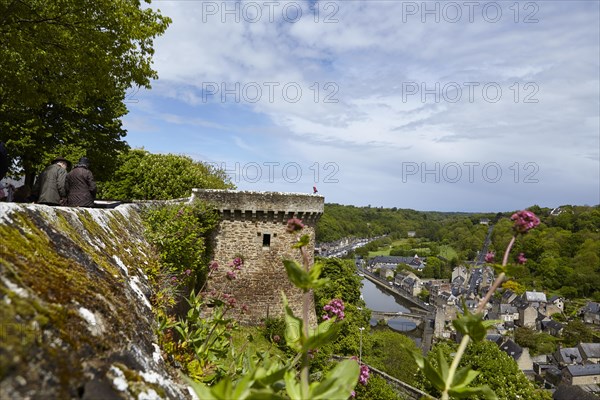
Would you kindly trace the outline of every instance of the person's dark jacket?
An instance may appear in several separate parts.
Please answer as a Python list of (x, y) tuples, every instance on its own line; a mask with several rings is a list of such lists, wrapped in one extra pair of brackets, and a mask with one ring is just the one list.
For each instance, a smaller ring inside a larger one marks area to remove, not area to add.
[(66, 197), (66, 192), (65, 183), (67, 172), (58, 164), (54, 163), (47, 167), (39, 176), (35, 183), (33, 192), (37, 195), (37, 199), (38, 203), (54, 205), (60, 205), (61, 199)]
[(92, 172), (88, 169), (86, 165), (81, 164), (77, 164), (72, 171), (68, 173), (66, 180), (67, 196), (67, 206), (93, 207), (97, 188)]

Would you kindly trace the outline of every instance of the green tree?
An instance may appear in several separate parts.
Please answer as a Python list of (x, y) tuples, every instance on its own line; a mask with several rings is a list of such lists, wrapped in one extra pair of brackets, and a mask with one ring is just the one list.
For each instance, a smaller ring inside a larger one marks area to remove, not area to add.
[(427, 257), (427, 266), (423, 269), (422, 274), (424, 278), (434, 278), (438, 279), (443, 277), (444, 273), (444, 264), (439, 258), (435, 257)]
[(429, 298), (430, 292), (426, 289), (424, 287), (418, 295), (419, 298), (423, 301), (427, 301)]
[(144, 150), (137, 149), (121, 153), (117, 160), (118, 167), (111, 179), (101, 185), (100, 197), (122, 200), (128, 200), (132, 199), (141, 200), (171, 199), (189, 197), (193, 188), (229, 189), (234, 187), (224, 172), (204, 163), (195, 161), (186, 156), (167, 154), (152, 154)]
[(586, 324), (581, 321), (577, 320), (573, 320), (566, 325), (563, 330), (562, 337), (562, 342), (565, 347), (573, 347), (580, 343), (592, 342), (593, 338), (593, 332)]
[[(515, 361), (498, 347), (495, 343), (483, 339), (483, 341), (470, 343), (465, 354), (460, 363), (460, 367), (469, 365), (474, 370), (480, 372), (471, 385), (474, 386), (488, 385), (496, 394), (499, 400), (513, 400), (518, 398), (532, 400), (552, 400), (549, 392), (536, 388), (519, 369)], [(429, 353), (427, 358), (437, 366), (435, 359), (438, 346), (447, 357), (455, 350), (455, 344), (439, 343)], [(437, 392), (423, 376), (422, 372), (418, 372), (418, 379), (423, 388), (435, 396)], [(478, 400), (483, 398), (478, 396), (472, 396), (467, 399)]]
[(166, 30), (171, 20), (149, 7), (142, 7), (139, 1), (89, 0), (26, 1), (0, 0), (0, 71), (5, 79), (0, 79), (0, 129), (16, 167), (15, 173), (26, 173), (26, 183), (31, 184), (34, 176), (50, 158), (66, 150), (71, 153), (87, 152), (97, 167), (111, 166), (105, 161), (125, 146), (120, 118), (127, 113), (125, 103), (128, 89), (140, 87), (150, 88), (150, 81), (158, 76), (151, 66), (154, 38)]
[(533, 348), (536, 344), (536, 338), (535, 340), (536, 333), (533, 329), (525, 327), (517, 327), (514, 334), (515, 336), (515, 342), (520, 346), (529, 348)]
[(515, 331), (515, 342), (520, 346), (529, 348), (532, 355), (545, 354), (553, 353), (556, 349), (556, 345), (557, 339), (554, 337), (546, 333), (539, 333), (529, 328), (523, 327), (518, 327)]
[(502, 288), (509, 290), (513, 292), (518, 295), (522, 295), (526, 291), (526, 287), (519, 283), (519, 282), (512, 280), (507, 280), (509, 281), (505, 281), (502, 285)]
[[(329, 279), (329, 283), (314, 290), (316, 314), (319, 319), (324, 314), (323, 307), (332, 299), (341, 299), (345, 305), (345, 315), (339, 335), (333, 343), (320, 350), (321, 356), (326, 357), (328, 353), (343, 355), (358, 356), (360, 349), (360, 340), (361, 332), (359, 328), (369, 328), (370, 313), (361, 297), (361, 279), (357, 274), (353, 261), (333, 258), (331, 259), (318, 259), (317, 262), (323, 262), (321, 277)], [(363, 331), (362, 335), (365, 340), (367, 331)]]
[(410, 350), (418, 351), (414, 342), (406, 336), (393, 331), (388, 328), (374, 330), (363, 348), (363, 360), (370, 365), (387, 373), (392, 376), (405, 382), (411, 384), (415, 384), (415, 378), (418, 368), (414, 360), (410, 354)]

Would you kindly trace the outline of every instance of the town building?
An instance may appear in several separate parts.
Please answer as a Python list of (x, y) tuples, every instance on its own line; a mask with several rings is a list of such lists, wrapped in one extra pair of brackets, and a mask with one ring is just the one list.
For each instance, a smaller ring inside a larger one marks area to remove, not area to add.
[(582, 311), (584, 322), (589, 324), (593, 324), (600, 325), (600, 303), (594, 302), (589, 302)]

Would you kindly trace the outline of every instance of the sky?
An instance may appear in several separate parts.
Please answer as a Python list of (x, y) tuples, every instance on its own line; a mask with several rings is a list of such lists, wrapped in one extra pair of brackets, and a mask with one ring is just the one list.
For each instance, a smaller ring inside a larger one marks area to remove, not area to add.
[(150, 90), (131, 89), (127, 96), (128, 115), (123, 119), (129, 145), (152, 152), (183, 154), (225, 170), (239, 190), (313, 193), (313, 185), (328, 203), (407, 208), (419, 210), (486, 212), (518, 210), (535, 204), (550, 208), (566, 204), (591, 205), (600, 204), (600, 1), (379, 1), (183, 1), (154, 1), (150, 6), (173, 19), (165, 34), (155, 40), (154, 68), (159, 76)]

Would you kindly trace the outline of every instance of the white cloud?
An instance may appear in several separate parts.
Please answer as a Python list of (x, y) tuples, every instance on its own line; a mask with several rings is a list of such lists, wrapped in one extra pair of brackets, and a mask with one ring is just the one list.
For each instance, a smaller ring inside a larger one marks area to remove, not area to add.
[[(463, 5), (460, 23), (449, 23), (453, 11), (445, 2), (427, 2), (427, 7), (440, 9), (440, 22), (419, 8), (426, 3), (381, 1), (319, 2), (318, 23), (305, 1), (275, 2), (272, 22), (265, 7), (260, 18), (255, 14), (257, 2), (241, 1), (239, 24), (232, 14), (223, 15), (222, 6), (235, 7), (236, 2), (160, 2), (161, 11), (173, 18), (173, 24), (156, 43), (156, 67), (161, 77), (148, 101), (154, 105), (132, 109), (130, 131), (143, 122), (139, 115), (166, 104), (180, 104), (197, 112), (162, 111), (151, 115), (162, 123), (210, 129), (213, 134), (226, 126), (237, 148), (248, 152), (234, 155), (247, 160), (291, 152), (304, 161), (333, 160), (346, 167), (345, 182), (337, 185), (340, 202), (359, 203), (372, 195), (355, 189), (351, 179), (364, 176), (370, 186), (384, 188), (381, 202), (396, 202), (408, 183), (390, 188), (389, 184), (399, 172), (390, 166), (405, 161), (430, 164), (456, 162), (498, 162), (508, 175), (512, 164), (535, 163), (545, 180), (529, 188), (487, 184), (415, 185), (410, 192), (432, 193), (426, 208), (461, 209), (460, 196), (474, 196), (473, 207), (493, 201), (500, 207), (513, 195), (525, 206), (544, 198), (561, 201), (554, 192), (557, 185), (577, 182), (569, 201), (597, 203), (598, 199), (599, 97), (599, 45), (598, 8), (588, 2), (520, 2), (518, 16), (513, 3), (501, 3), (503, 16), (493, 24), (494, 8), (479, 2), (470, 24), (468, 8)], [(302, 19), (290, 24), (281, 14), (286, 5), (291, 16), (298, 5), (302, 7)], [(207, 105), (221, 109), (218, 114), (205, 112)], [(441, 189), (451, 205), (439, 203)], [(214, 96), (207, 96), (206, 89), (219, 90)], [(302, 90), (302, 97), (294, 98), (296, 88)], [(229, 155), (216, 147), (211, 153)], [(182, 151), (195, 152), (182, 142)], [(525, 23), (526, 19), (537, 19), (538, 23)], [(501, 88), (501, 98), (496, 98), (496, 89)], [(230, 89), (224, 98), (222, 88)], [(248, 118), (260, 118), (262, 124)]]

